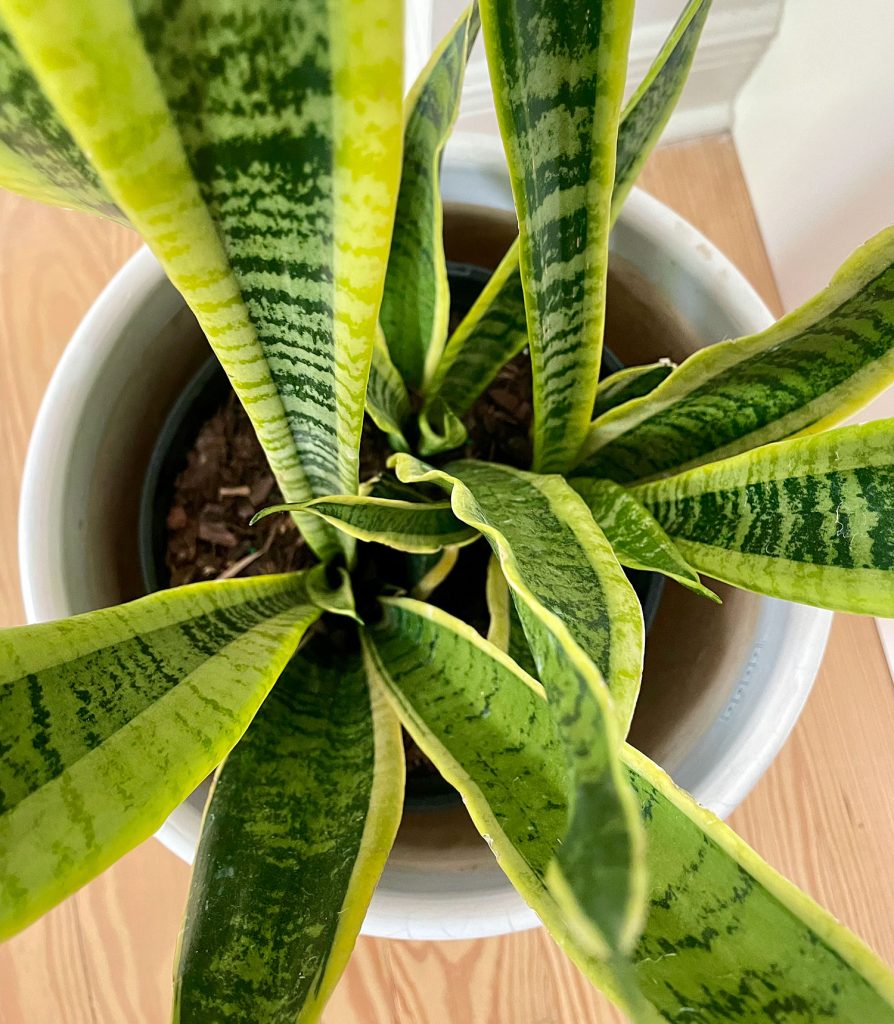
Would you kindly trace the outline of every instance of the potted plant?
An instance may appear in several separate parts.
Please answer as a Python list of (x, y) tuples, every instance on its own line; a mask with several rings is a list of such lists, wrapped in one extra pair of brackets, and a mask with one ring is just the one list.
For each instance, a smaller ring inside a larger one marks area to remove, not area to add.
[[(480, 12), (519, 217), (520, 237), (449, 342), (437, 167), (479, 12), (472, 6), (441, 46), (409, 98), (401, 165), (400, 16), (399, 3), (155, 4), (3, 0), (3, 181), (28, 194), (126, 219), (140, 231), (194, 312), (253, 422), (285, 501), (263, 513), (289, 512), (314, 555), (300, 572), (191, 585), (71, 619), (9, 630), (1, 635), (0, 936), (13, 934), (146, 836), (219, 764), (196, 862), (177, 968), (176, 1020), (316, 1020), (348, 956), (400, 820), (404, 768), (400, 725), (456, 788), (506, 874), (566, 951), (634, 1020), (894, 1020), (894, 984), (887, 969), (855, 938), (772, 870), (624, 738), (636, 701), (643, 651), (643, 614), (621, 565), (659, 572), (710, 599), (699, 573), (771, 596), (872, 614), (891, 615), (889, 422), (825, 431), (889, 383), (894, 318), (889, 297), (894, 236), (886, 231), (848, 260), (825, 292), (766, 331), (705, 349), (678, 367), (631, 367), (597, 390), (610, 222), (678, 95), (709, 5), (693, 0), (622, 117), (621, 94), (632, 3), (483, 1)], [(466, 404), (527, 348), (533, 389), (530, 463), (518, 466), (468, 457)], [(466, 551), (486, 574), (486, 622), (478, 628), (439, 606), (439, 592), (459, 565)], [(393, 449), (386, 468), (361, 484), (358, 469), (364, 408)]]

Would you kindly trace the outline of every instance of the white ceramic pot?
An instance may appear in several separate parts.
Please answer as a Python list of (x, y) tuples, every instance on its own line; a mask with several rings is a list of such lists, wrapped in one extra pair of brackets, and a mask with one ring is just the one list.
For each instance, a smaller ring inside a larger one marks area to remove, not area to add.
[[(130, 599), (140, 595), (136, 526), (140, 489), (152, 444), (177, 395), (208, 354), (199, 330), (149, 251), (135, 255), (100, 296), (70, 342), (47, 391), (28, 452), (21, 503), (20, 558), (24, 599), (30, 622), (56, 618)], [(723, 589), (724, 606), (717, 608), (670, 584), (651, 633), (642, 700), (631, 737), (701, 801), (723, 816), (731, 811), (768, 767), (797, 719), (819, 667), (830, 623), (829, 613)], [(739, 272), (699, 233), (655, 199), (634, 190), (613, 234), (607, 339), (625, 363), (646, 362), (665, 354), (678, 358), (702, 344), (763, 329), (772, 321), (767, 309)], [(470, 938), (529, 928), (538, 922), (507, 882), (461, 808), (408, 814), (364, 924), (364, 934), (419, 939)], [(512, 227), (512, 200), (502, 156), (490, 140), (459, 140), (451, 144), (443, 173), (448, 249), (455, 258), (476, 259)], [(205, 790), (200, 790), (173, 812), (158, 834), (162, 842), (187, 861), (193, 859)]]

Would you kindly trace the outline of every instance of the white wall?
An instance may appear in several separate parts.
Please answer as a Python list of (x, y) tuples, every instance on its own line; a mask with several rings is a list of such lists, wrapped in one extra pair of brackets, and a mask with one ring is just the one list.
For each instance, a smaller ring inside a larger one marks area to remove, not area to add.
[(734, 134), (744, 172), (785, 307), (792, 308), (824, 285), (834, 270), (852, 250), (883, 227), (894, 222), (894, 0), (785, 0), (779, 31), (760, 64), (739, 95), (735, 107)]

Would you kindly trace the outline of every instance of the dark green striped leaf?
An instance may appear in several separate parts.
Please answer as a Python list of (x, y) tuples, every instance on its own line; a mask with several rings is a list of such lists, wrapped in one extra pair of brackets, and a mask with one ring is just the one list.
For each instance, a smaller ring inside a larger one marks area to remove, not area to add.
[(625, 368), (614, 373), (599, 382), (599, 388), (594, 406), (593, 415), (598, 416), (614, 408), (634, 399), (648, 394), (668, 377), (675, 367), (668, 359), (655, 363)]
[(22, 928), (156, 830), (170, 811), (192, 791), (237, 742), (307, 628), (321, 613), (307, 594), (307, 573), (197, 584), (155, 594), (132, 603), (56, 622), (15, 628), (0, 634), (0, 939)]
[(388, 436), (394, 450), (409, 451), (409, 446), (403, 433), (411, 416), (411, 403), (405, 384), (391, 358), (381, 329), (377, 329), (375, 338), (365, 399), (367, 412), (377, 427)]
[[(300, 501), (324, 493), (355, 493), (364, 402), (400, 170), (402, 32), (399, 0), (357, 6), (349, 0), (276, 0), (259, 6), (247, 0), (173, 0), (81, 0), (47, 0), (37, 6), (8, 3), (4, 9), (13, 35), (45, 93), (78, 144), (90, 157), (108, 193), (147, 241), (195, 313), (250, 415), (287, 501)], [(334, 553), (336, 536), (309, 518), (300, 523), (319, 555)]]
[(285, 504), (268, 507), (254, 517), (253, 522), (277, 512), (300, 512), (318, 516), (353, 538), (387, 545), (407, 552), (432, 553), (451, 545), (469, 543), (477, 537), (475, 530), (465, 525), (454, 514), (448, 501), (430, 502), (363, 496), (332, 496), (297, 505)]
[(642, 82), (626, 105), (618, 138), (614, 191), (612, 198), (613, 214), (617, 215), (649, 154), (657, 143), (675, 107), (685, 85), (712, 0), (688, 0), (682, 13)]
[(578, 473), (609, 478), (622, 483), (653, 479), (727, 457), (793, 435), (818, 432), (846, 418), (894, 381), (894, 229), (887, 229), (855, 252), (834, 276), (829, 286), (806, 304), (757, 335), (712, 345), (689, 358), (649, 395), (611, 411), (595, 421), (582, 454)]
[(443, 212), (439, 181), (442, 151), (458, 112), (467, 57), (478, 31), (478, 7), (473, 1), (440, 44), (408, 94), (401, 181), (380, 319), (393, 361), (410, 388), (419, 389), (434, 370), (447, 334), (449, 310), (449, 291), (443, 242)]
[(109, 197), (97, 175), (62, 123), (15, 46), (4, 22), (0, 18), (0, 186), (49, 204), (88, 211), (127, 224), (126, 220)]
[[(509, 250), (488, 285), (450, 339), (429, 390), (432, 396), (439, 394), (460, 416), (487, 387), (501, 367), (529, 344), (517, 242)], [(616, 219), (636, 174), (654, 146), (672, 112), (686, 79), (709, 6), (709, 0), (691, 0), (640, 86), (625, 108), (619, 124), (614, 184), (611, 202), (611, 223)]]
[(519, 263), (525, 298), (534, 387), (534, 466), (543, 471), (562, 471), (571, 464), (584, 439), (593, 408), (601, 354), (611, 204), (617, 135), (633, 9), (632, 0), (566, 0), (561, 6), (547, 7), (535, 0), (481, 0), (481, 17), (498, 118), (504, 142), (519, 222)]
[(180, 0), (175, 9), (157, 0), (138, 0), (139, 23), (203, 195), (216, 223), (285, 410), (294, 442), (313, 494), (356, 493), (359, 449), (368, 368), (371, 362), (400, 173), (402, 24), (400, 0), (359, 5), (351, 0), (277, 0), (260, 5), (248, 0)]
[(450, 337), (427, 392), (426, 405), (441, 400), (461, 416), (468, 412), (480, 394), (484, 392), (502, 367), (524, 349), (528, 343), (523, 291), (518, 264), (518, 242), (511, 247), (465, 317)]
[(631, 719), (639, 689), (643, 647), (643, 624), (640, 604), (608, 542), (579, 495), (560, 477), (534, 474), (495, 464), (464, 460), (450, 463), (441, 470), (432, 468), (403, 453), (392, 459), (398, 477), (406, 482), (433, 483), (450, 492), (455, 517), (483, 534), (492, 546), (515, 598), (543, 609), (546, 614), (557, 618), (606, 680), (624, 731)]
[[(519, 668), (466, 624), (435, 607), (407, 599), (385, 599), (382, 620), (363, 634), (368, 667), (389, 695), (403, 724), (446, 779), (461, 793), (474, 824), (487, 841), (506, 875), (561, 943), (577, 950), (580, 957), (590, 956), (590, 944), (582, 946), (572, 908), (568, 906), (563, 866), (557, 870), (562, 838), (569, 830), (567, 769), (562, 743), (555, 732), (542, 732), (548, 743), (542, 749), (529, 742), (530, 719), (514, 713), (515, 687), (502, 685), (505, 678), (515, 682)], [(589, 819), (588, 837), (591, 862), (603, 863), (602, 883), (623, 888), (627, 867), (625, 855), (615, 865), (614, 878), (609, 868), (613, 855), (621, 853), (611, 822), (595, 813)], [(604, 947), (600, 953), (623, 971), (621, 957)], [(476, 721), (465, 722), (467, 706)]]
[(649, 909), (644, 933), (632, 955), (634, 983), (653, 1010), (639, 1006), (628, 976), (588, 955), (577, 940), (549, 886), (548, 869), (567, 824), (567, 787), (563, 749), (555, 718), (547, 712), (539, 686), (467, 626), (437, 610), (407, 601), (390, 602), (384, 622), (370, 633), (372, 653), (406, 730), (461, 794), (478, 829), (487, 836), (503, 870), (562, 947), (588, 977), (636, 1020), (797, 1024), (892, 1024), (894, 1020), (894, 980), (886, 967), (860, 941), (760, 859), (731, 830), (674, 785), (664, 772), (632, 748), (624, 747), (623, 759), (642, 811), (649, 882)]
[(399, 723), (378, 689), (369, 689), (355, 633), (315, 637), (289, 664), (244, 736), (220, 768), (207, 810), (192, 880), (176, 974), (174, 1020), (180, 1024), (208, 1024), (212, 1021), (262, 1021), (266, 1024), (308, 1024), (317, 1020), (348, 960), (401, 819), (404, 782), (404, 762)]
[(584, 500), (595, 520), (607, 537), (620, 563), (629, 568), (663, 573), (689, 589), (718, 603), (720, 598), (700, 582), (698, 574), (686, 561), (674, 543), (649, 511), (626, 489), (610, 481), (577, 478), (570, 481), (571, 485)]
[(749, 590), (807, 604), (865, 614), (894, 616), (894, 420), (885, 420), (775, 444), (634, 489), (633, 494), (652, 512), (690, 563), (705, 574)]
[[(616, 759), (620, 726), (626, 729), (640, 679), (643, 649), (643, 623), (640, 605), (609, 545), (579, 496), (558, 476), (539, 476), (487, 463), (455, 462), (441, 472), (404, 455), (394, 457), (399, 478), (436, 483), (450, 490), (453, 509), (458, 519), (477, 529), (489, 541), (508, 584), (538, 670), (555, 708), (575, 785), (569, 826), (549, 880), (581, 940), (603, 956), (628, 947), (636, 937), (642, 914), (642, 879), (638, 860), (639, 832)], [(594, 850), (593, 821), (600, 822), (599, 838)]]

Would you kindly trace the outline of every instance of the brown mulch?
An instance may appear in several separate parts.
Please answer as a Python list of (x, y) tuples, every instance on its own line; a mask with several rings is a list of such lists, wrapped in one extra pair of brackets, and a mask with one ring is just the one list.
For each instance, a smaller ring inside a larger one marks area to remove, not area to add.
[(176, 479), (172, 504), (167, 519), (168, 538), (166, 561), (172, 586), (235, 575), (248, 576), (302, 569), (316, 561), (288, 514), (271, 516), (251, 527), (250, 520), (257, 511), (283, 500), (249, 419), (234, 393), (217, 413), (204, 423), (187, 458), (187, 465)]

